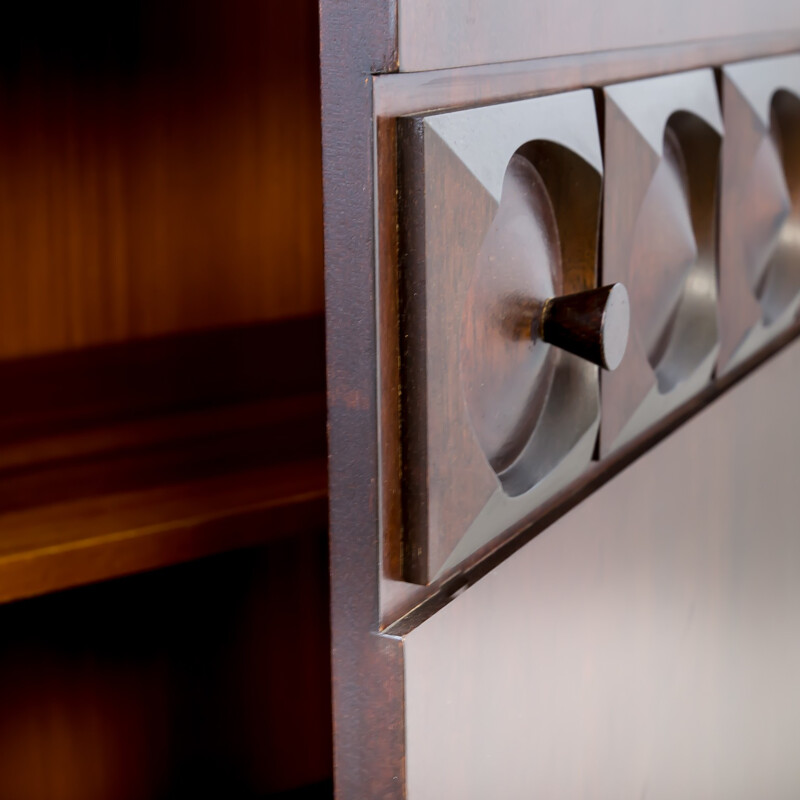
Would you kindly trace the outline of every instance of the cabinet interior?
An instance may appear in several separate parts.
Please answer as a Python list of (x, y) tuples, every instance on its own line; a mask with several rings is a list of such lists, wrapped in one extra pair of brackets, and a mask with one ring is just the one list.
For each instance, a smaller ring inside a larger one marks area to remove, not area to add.
[(115, 4), (47, 0), (6, 9), (0, 37), (0, 395), (0, 598), (4, 632), (0, 672), (5, 676), (0, 755), (0, 797), (62, 798), (182, 796), (201, 787), (232, 797), (264, 796), (309, 786), (313, 796), (330, 794), (331, 770), (327, 574), (321, 151), (317, 6), (309, 0), (281, 5), (251, 0), (128, 0)]

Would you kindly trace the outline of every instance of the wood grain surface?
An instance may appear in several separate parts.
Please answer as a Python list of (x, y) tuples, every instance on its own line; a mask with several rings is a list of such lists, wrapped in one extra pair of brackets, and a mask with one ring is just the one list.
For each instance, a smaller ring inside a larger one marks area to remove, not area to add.
[(249, 798), (299, 790), (306, 796), (331, 796), (332, 755), (325, 436), (321, 163), (318, 10), (313, 0), (282, 4), (245, 0), (124, 0), (120, 3), (45, 1), (4, 7), (0, 43), (0, 599), (0, 798), (40, 800), (214, 796)]
[(800, 500), (797, 488), (800, 429), (796, 424), (800, 344), (795, 343), (697, 416), (404, 638), (406, 697), (408, 798), (505, 798), (718, 797), (792, 797), (800, 780), (795, 745), (800, 735), (800, 693), (796, 678), (800, 665), (800, 540), (797, 536)]
[(442, 69), (432, 72), (375, 74), (374, 112), (378, 118), (478, 105), (646, 77), (795, 51), (800, 49), (800, 31), (791, 29), (769, 33), (650, 47), (637, 45), (623, 50), (558, 55), (554, 57)]
[(26, 358), (0, 360), (0, 442), (7, 461), (10, 447), (23, 448), (23, 443), (55, 436), (77, 436), (92, 429), (123, 424), (142, 423), (148, 419), (207, 413), (244, 404), (256, 404), (294, 396), (322, 394), (325, 388), (324, 323), (321, 315), (254, 325), (164, 336)]
[(402, 656), (399, 642), (374, 635), (379, 625), (379, 586), (376, 573), (382, 559), (379, 528), (379, 451), (376, 440), (379, 412), (376, 388), (378, 379), (375, 267), (374, 172), (374, 134), (371, 73), (396, 69), (396, 6), (384, 0), (356, 0), (341, 5), (337, 0), (321, 0), (320, 9), (326, 293), (330, 491), (331, 608), (335, 786), (338, 798), (403, 798), (404, 719), (402, 705)]
[(743, 37), (783, 30), (799, 30), (800, 22), (796, 6), (789, 0), (762, 3), (752, 0), (732, 6), (724, 0), (708, 0), (700, 4), (692, 0), (661, 0), (649, 3), (645, 9), (635, 0), (608, 0), (588, 5), (582, 0), (546, 0), (532, 4), (526, 0), (443, 0), (434, 4), (421, 0), (398, 0), (398, 46), (400, 71), (410, 72), (592, 52), (730, 37)]
[[(403, 412), (399, 428), (403, 443), (405, 580), (428, 584), (528, 512), (504, 503), (536, 487), (540, 501), (556, 489), (545, 487), (545, 479), (560, 471), (561, 483), (578, 475), (590, 460), (599, 406), (596, 368), (546, 343), (534, 331), (545, 304), (562, 293), (573, 294), (595, 286), (601, 175), (601, 155), (593, 97), (588, 91), (445, 114), (405, 118), (398, 120), (400, 297), (400, 325)], [(489, 510), (489, 504), (505, 505), (502, 513)], [(397, 432), (384, 430), (384, 443)], [(569, 392), (567, 404), (558, 391)], [(583, 437), (593, 440), (581, 449)]]
[[(380, 365), (383, 431), (392, 430), (397, 424), (398, 403), (396, 338), (392, 327), (395, 318), (397, 261), (397, 154), (394, 133), (394, 116), (513, 100), (596, 84), (603, 84), (751, 58), (769, 53), (780, 53), (800, 48), (800, 35), (788, 31), (748, 37), (684, 43), (660, 47), (636, 47), (623, 51), (565, 56), (530, 61), (441, 70), (431, 73), (404, 73), (376, 75), (373, 80), (378, 136), (378, 219), (380, 233), (378, 267), (379, 287), (382, 292), (379, 313), (381, 322)], [(459, 576), (448, 575), (426, 589), (398, 580), (402, 536), (398, 507), (397, 455), (391, 436), (384, 432), (381, 437), (384, 466), (381, 472), (382, 526), (384, 565), (381, 581), (381, 624), (388, 625), (430, 597), (445, 595), (463, 581)], [(653, 434), (658, 439), (731, 384), (727, 379), (711, 388), (699, 402), (691, 402), (673, 412)], [(647, 443), (640, 439), (618, 452), (622, 455), (607, 466), (610, 473), (642, 452)], [(507, 552), (505, 543), (498, 548), (486, 548), (464, 565), (470, 571), (479, 561), (488, 557), (494, 563), (494, 551)], [(587, 490), (575, 488), (571, 496), (584, 498)], [(552, 519), (551, 509), (542, 509), (542, 519)], [(529, 534), (520, 529), (516, 535), (524, 541)], [(597, 473), (593, 472), (588, 484), (596, 485)]]
[(717, 369), (723, 373), (792, 324), (800, 301), (800, 259), (795, 231), (800, 207), (798, 196), (799, 175), (796, 143), (800, 126), (800, 57), (795, 55), (726, 66), (720, 73), (720, 87), (727, 132), (723, 148), (720, 218), (719, 275), (722, 344)]
[[(397, 349), (390, 341), (397, 310), (395, 193), (391, 184), (397, 169), (391, 115), (469, 106), (693, 68), (797, 48), (800, 38), (790, 27), (767, 34), (582, 55), (417, 74), (379, 75), (369, 82), (369, 75), (396, 69), (393, 4), (354, 3), (345, 8), (324, 0), (322, 26), (326, 193), (329, 382), (332, 482), (332, 581), (337, 787), (341, 797), (403, 797), (407, 768), (418, 769), (406, 757), (405, 744), (413, 738), (435, 758), (450, 752), (438, 765), (455, 780), (467, 769), (480, 770), (480, 759), (465, 765), (459, 736), (472, 737), (476, 752), (487, 749), (486, 736), (467, 714), (459, 718), (460, 730), (450, 741), (407, 730), (403, 658), (412, 639), (374, 636), (377, 627), (398, 617), (431, 595), (441, 595), (443, 604), (463, 589), (463, 578), (422, 589), (389, 578), (399, 567), (398, 541), (387, 541), (398, 525), (399, 506), (396, 488), (397, 448), (386, 447), (378, 424), (396, 424), (398, 404)], [(466, 567), (499, 563), (539, 528), (524, 528), (499, 552), (481, 551)], [(691, 408), (677, 410), (658, 435), (671, 430), (716, 397), (716, 387)], [(483, 655), (500, 663), (499, 684), (518, 686), (513, 667), (495, 654), (509, 644), (504, 640), (495, 653), (489, 647)], [(469, 652), (452, 645), (464, 675), (480, 660), (480, 642)], [(431, 797), (461, 796), (462, 788), (472, 789), (467, 778), (450, 793), (436, 782)], [(377, 186), (373, 176), (374, 110), (380, 143)], [(458, 699), (463, 709), (483, 695), (467, 689)], [(498, 781), (483, 792), (479, 797), (495, 796), (504, 783)], [(599, 484), (569, 493), (576, 503)], [(375, 230), (380, 231), (380, 262), (375, 271)], [(372, 213), (376, 190), (381, 204), (377, 227)], [(511, 703), (503, 709), (512, 720), (519, 716)], [(652, 477), (652, 491), (664, 490), (657, 475)], [(651, 442), (640, 444), (629, 460), (639, 456)], [(440, 654), (429, 639), (432, 662)], [(375, 569), (379, 572), (380, 597), (376, 590)], [(494, 617), (487, 625), (505, 629)]]
[(263, 468), (241, 469), (227, 474), (73, 499), (0, 514), (0, 603), (157, 568), (255, 544), (283, 535), (301, 535), (325, 526), (327, 517), (327, 476), (324, 458)]
[(217, 331), (177, 335), (0, 362), (0, 503), (0, 602), (175, 563), (260, 542), (290, 532), (301, 534), (326, 525), (324, 346), (320, 316)]
[(326, 537), (322, 528), (298, 538), (280, 537), (266, 546), (135, 577), (0, 607), (0, 707), (0, 798), (32, 800), (142, 800), (146, 798), (223, 796), (235, 800), (265, 796), (307, 785), (321, 786), (317, 796), (331, 797), (331, 742)]
[(252, 0), (161, 3), (127, 1), (109, 6), (92, 2), (17, 4), (6, 13), (0, 38), (0, 162), (0, 359), (186, 330), (259, 321), (323, 310), (320, 126), (317, 8), (310, 0), (277, 6)]
[(711, 380), (718, 344), (716, 258), (716, 193), (720, 144), (723, 128), (713, 73), (707, 69), (608, 86), (604, 90), (604, 162), (606, 170), (603, 205), (603, 283), (623, 282), (631, 296), (631, 329), (627, 350), (618, 370), (601, 375), (602, 421), (600, 435), (600, 453), (603, 457), (701, 390)]

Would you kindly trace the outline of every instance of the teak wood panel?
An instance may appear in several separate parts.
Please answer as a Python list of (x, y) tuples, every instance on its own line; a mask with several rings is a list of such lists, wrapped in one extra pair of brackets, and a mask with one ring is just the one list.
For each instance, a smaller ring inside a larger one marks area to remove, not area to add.
[(405, 115), (515, 99), (654, 76), (761, 57), (767, 54), (789, 53), (800, 49), (800, 29), (790, 29), (757, 35), (689, 42), (654, 48), (636, 46), (622, 50), (566, 55), (549, 58), (461, 67), (416, 73), (387, 73), (374, 76), (374, 111), (377, 118)]
[[(378, 283), (379, 363), (382, 465), (379, 487), (382, 517), (383, 565), (381, 572), (381, 625), (390, 623), (422, 602), (428, 595), (442, 591), (450, 576), (428, 589), (400, 581), (402, 536), (400, 519), (399, 458), (392, 432), (398, 424), (399, 371), (395, 321), (397, 317), (397, 153), (394, 116), (423, 113), (432, 109), (446, 109), (503, 102), (591, 85), (600, 85), (746, 59), (765, 53), (780, 53), (800, 47), (799, 35), (790, 31), (737, 39), (723, 39), (655, 48), (635, 48), (628, 50), (420, 73), (381, 74), (373, 79), (377, 142)], [(656, 435), (663, 436), (730, 384), (730, 374), (711, 388), (663, 418)], [(648, 443), (641, 438), (615, 451), (615, 463), (604, 467), (609, 475), (643, 451)], [(473, 565), (492, 553), (491, 547), (471, 559)], [(529, 518), (524, 525), (526, 531), (542, 523)], [(775, 348), (770, 344), (755, 360), (760, 360)], [(596, 486), (597, 470), (588, 482)]]
[(317, 459), (269, 468), (243, 470), (226, 475), (124, 492), (112, 493), (0, 514), (0, 603), (11, 601), (192, 560), (290, 535), (299, 538), (326, 525), (326, 472), (324, 459)]
[(721, 70), (720, 85), (727, 134), (723, 145), (719, 264), (721, 347), (718, 364), (719, 372), (727, 371), (793, 324), (800, 301), (800, 252), (796, 233), (800, 211), (800, 162), (798, 158), (800, 135), (800, 56), (794, 55), (728, 65)]
[(375, 244), (372, 91), (371, 73), (391, 71), (396, 65), (394, 2), (363, 0), (345, 3), (322, 0), (320, 10), (324, 198), (325, 202), (325, 274), (327, 341), (330, 490), (335, 499), (330, 508), (332, 671), (335, 724), (334, 751), (336, 791), (338, 798), (401, 797), (403, 778), (402, 666), (398, 642), (375, 636), (379, 617), (379, 586), (376, 573), (381, 559), (379, 528), (378, 446), (377, 331), (374, 255)]
[(800, 396), (800, 344), (795, 343), (705, 410), (404, 638), (407, 790), (409, 800), (509, 798), (714, 797), (793, 797), (800, 782), (796, 743), (800, 734), (800, 558), (798, 473), (800, 469), (800, 427), (795, 423)]
[(201, 557), (291, 533), (301, 534), (326, 522), (324, 348), (322, 319), (315, 317), (162, 337), (0, 362), (0, 496), (0, 602)]
[(400, 332), (402, 359), (405, 578), (425, 584), (459, 564), (577, 476), (590, 461), (596, 436), (599, 410), (597, 367), (544, 341), (536, 322), (547, 300), (595, 287), (602, 163), (593, 97), (587, 91), (399, 121), (398, 144), (401, 167), (401, 207), (398, 221), (401, 259)]
[(311, 797), (330, 798), (331, 756), (327, 552), (324, 526), (306, 537), (285, 537), (260, 548), (1, 607), (0, 685), (0, 797), (10, 800), (134, 800), (218, 796), (236, 800), (265, 796), (311, 784), (322, 784)]
[(317, 5), (309, 0), (279, 5), (250, 0), (163, 3), (125, 0), (111, 6), (94, 3), (15, 4), (4, 12), (0, 52), (0, 357), (11, 357), (212, 326), (237, 324), (319, 311), (323, 308), (321, 176)]
[(602, 420), (600, 431), (600, 455), (605, 456), (699, 392), (711, 379), (718, 349), (716, 257), (716, 219), (719, 152), (723, 126), (712, 70), (700, 70), (607, 86), (603, 92), (605, 181), (604, 185), (602, 283), (624, 282), (631, 296), (631, 330), (627, 349), (619, 369), (601, 375)]
[[(377, 311), (376, 290), (391, 298), (394, 289), (382, 271), (393, 269), (390, 258), (379, 266), (380, 284), (376, 288), (374, 199), (378, 188), (383, 208), (390, 208), (393, 191), (385, 179), (393, 172), (391, 163), (380, 161), (381, 179), (376, 187), (373, 158), (375, 125), (370, 117), (374, 88), (377, 114), (408, 114), (523, 97), (617, 81), (791, 50), (799, 40), (791, 27), (762, 36), (704, 41), (540, 61), (416, 75), (380, 75), (370, 84), (366, 75), (396, 70), (394, 5), (374, 0), (361, 0), (345, 5), (322, 0), (323, 115), (326, 198), (326, 277), (328, 330), (331, 490), (331, 537), (334, 700), (336, 724), (335, 751), (338, 797), (402, 797), (405, 783), (402, 642), (394, 637), (378, 637), (380, 588), (384, 620), (391, 619), (425, 599), (428, 589), (386, 580), (386, 574), (379, 574), (383, 553), (380, 548), (385, 508), (397, 508), (397, 494), (389, 474), (396, 469), (395, 452), (380, 452), (378, 419), (394, 421), (398, 397), (393, 376), (397, 350), (377, 350), (377, 333), (392, 327), (393, 321)], [(377, 380), (385, 380), (389, 390), (376, 395)], [(381, 216), (380, 230), (390, 229), (394, 223)], [(392, 248), (381, 240), (381, 258)]]
[(588, 3), (583, 0), (548, 0), (532, 3), (527, 0), (441, 0), (433, 4), (427, 0), (398, 0), (398, 46), (400, 71), (409, 72), (558, 56), (575, 53), (583, 54), (625, 48), (653, 46), (726, 37), (747, 37), (771, 31), (800, 29), (800, 15), (793, 0), (773, 0), (765, 3), (754, 0), (732, 4), (724, 0), (657, 0), (644, 7), (636, 0), (606, 0), (602, 3)]

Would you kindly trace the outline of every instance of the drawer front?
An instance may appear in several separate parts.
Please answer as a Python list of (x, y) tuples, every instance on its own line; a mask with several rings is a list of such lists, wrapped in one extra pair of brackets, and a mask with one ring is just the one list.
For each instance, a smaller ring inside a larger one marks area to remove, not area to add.
[(697, 410), (729, 385), (731, 368), (747, 369), (795, 322), (800, 299), (800, 250), (796, 233), (800, 202), (800, 111), (799, 56), (668, 75), (464, 110), (401, 117), (396, 122), (398, 164), (400, 421), (403, 581), (426, 585), (447, 579), (472, 558), (542, 515), (564, 493), (601, 476), (688, 410)]
[(799, 389), (800, 344), (795, 343), (516, 553), (404, 637), (408, 800), (553, 797), (560, 798), (792, 797), (798, 787), (797, 742), (800, 735), (800, 641), (797, 618), (800, 601), (800, 495), (796, 490), (800, 462)]

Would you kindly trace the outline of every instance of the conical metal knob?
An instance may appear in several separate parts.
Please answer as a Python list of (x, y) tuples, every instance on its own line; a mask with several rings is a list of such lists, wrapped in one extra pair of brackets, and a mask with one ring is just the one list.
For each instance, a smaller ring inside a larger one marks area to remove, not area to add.
[(538, 330), (531, 333), (543, 340), (608, 370), (614, 370), (621, 363), (627, 344), (630, 320), (630, 311), (628, 294), (624, 284), (617, 283), (578, 293), (548, 299), (543, 306), (539, 321)]

